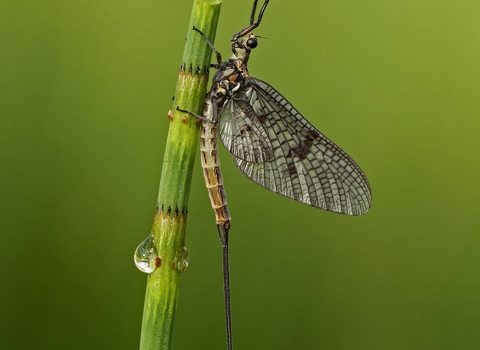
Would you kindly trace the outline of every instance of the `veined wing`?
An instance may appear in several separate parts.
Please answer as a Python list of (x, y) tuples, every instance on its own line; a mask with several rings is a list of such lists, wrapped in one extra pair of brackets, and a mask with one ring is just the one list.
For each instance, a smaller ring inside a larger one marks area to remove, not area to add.
[(245, 94), (238, 94), (236, 99), (231, 98), (226, 101), (220, 113), (219, 120), (219, 136), (224, 146), (237, 158), (250, 162), (265, 162), (273, 159), (273, 147), (264, 126), (258, 118), (251, 105), (247, 102)]
[(371, 190), (367, 179), (364, 173), (351, 157), (321, 133), (312, 125), (276, 90), (268, 84), (258, 79), (246, 77), (246, 84), (243, 90), (258, 119), (268, 133), (268, 137), (273, 147), (273, 159), (263, 162), (249, 161), (233, 154), (233, 158), (237, 166), (245, 175), (258, 184), (270, 190), (306, 204), (329, 211), (351, 215), (361, 215), (367, 213), (371, 204)]

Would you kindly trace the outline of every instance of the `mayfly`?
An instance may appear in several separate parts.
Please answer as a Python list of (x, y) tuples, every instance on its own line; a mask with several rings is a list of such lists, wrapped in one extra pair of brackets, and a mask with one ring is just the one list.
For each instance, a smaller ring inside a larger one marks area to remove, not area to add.
[(255, 23), (255, 15), (258, 0), (255, 0), (250, 19), (250, 25), (234, 34), (230, 42), (233, 54), (229, 60), (223, 62), (220, 53), (199, 29), (195, 28), (216, 54), (217, 63), (210, 65), (217, 69), (211, 89), (207, 95), (202, 115), (176, 108), (201, 120), (202, 124), (200, 146), (202, 166), (209, 194), (216, 216), (217, 228), (223, 249), (224, 287), (228, 350), (232, 350), (228, 250), (228, 238), (231, 217), (227, 205), (216, 140), (218, 134), (223, 144), (233, 156), (233, 160), (240, 171), (250, 179), (265, 188), (300, 202), (325, 210), (350, 215), (362, 215), (368, 212), (371, 202), (371, 191), (367, 178), (355, 161), (313, 126), (275, 89), (265, 82), (249, 75), (247, 64), (251, 50), (258, 46), (257, 37), (251, 32), (259, 26), (269, 0), (265, 0)]

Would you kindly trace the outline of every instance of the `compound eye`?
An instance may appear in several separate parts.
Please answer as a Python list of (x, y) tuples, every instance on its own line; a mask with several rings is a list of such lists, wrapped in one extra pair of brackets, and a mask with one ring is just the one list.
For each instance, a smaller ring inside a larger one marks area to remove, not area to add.
[(257, 39), (255, 38), (249, 38), (246, 43), (249, 48), (253, 48), (252, 49), (257, 47)]

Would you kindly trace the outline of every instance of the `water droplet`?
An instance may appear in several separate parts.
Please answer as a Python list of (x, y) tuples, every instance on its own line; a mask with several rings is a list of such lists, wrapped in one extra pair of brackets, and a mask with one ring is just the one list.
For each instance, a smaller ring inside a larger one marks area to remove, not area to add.
[(177, 266), (179, 270), (179, 271), (183, 271), (188, 267), (189, 261), (189, 253), (187, 248), (186, 247), (182, 247), (177, 254), (176, 261), (177, 259)]
[(150, 274), (158, 267), (160, 266), (162, 261), (160, 257), (158, 256), (153, 235), (154, 234), (150, 234), (148, 238), (143, 241), (137, 248), (134, 255), (134, 260), (135, 264), (139, 270), (145, 273)]

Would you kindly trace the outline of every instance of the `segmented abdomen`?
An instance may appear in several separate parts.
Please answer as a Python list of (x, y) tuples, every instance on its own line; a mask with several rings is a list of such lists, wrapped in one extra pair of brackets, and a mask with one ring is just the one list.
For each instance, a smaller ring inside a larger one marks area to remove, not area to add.
[(204, 121), (202, 123), (200, 142), (201, 161), (206, 185), (208, 190), (212, 206), (215, 212), (217, 224), (224, 224), (230, 221), (231, 219), (227, 204), (226, 193), (225, 194), (223, 179), (220, 167), (220, 161), (218, 153), (217, 138), (217, 130), (215, 125)]

